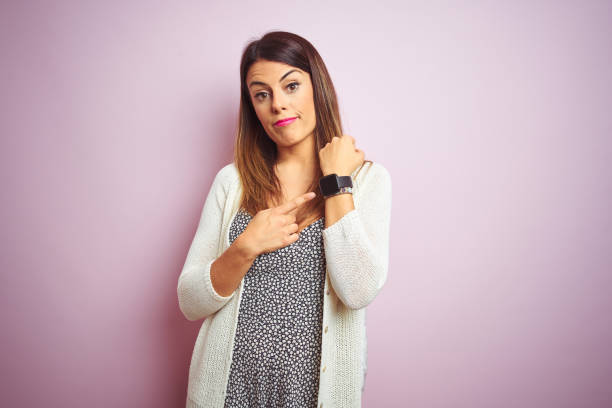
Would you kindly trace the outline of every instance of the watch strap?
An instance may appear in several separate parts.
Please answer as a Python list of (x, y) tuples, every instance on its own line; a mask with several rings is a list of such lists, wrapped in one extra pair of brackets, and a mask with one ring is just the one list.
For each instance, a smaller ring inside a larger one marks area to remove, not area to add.
[(321, 178), (319, 182), (320, 190), (324, 197), (329, 197), (334, 195), (348, 193), (352, 193), (352, 189), (353, 185), (351, 176), (338, 176), (336, 173), (332, 173)]
[(339, 188), (348, 187), (353, 187), (352, 180), (351, 176), (339, 176), (337, 177), (338, 181), (338, 186)]

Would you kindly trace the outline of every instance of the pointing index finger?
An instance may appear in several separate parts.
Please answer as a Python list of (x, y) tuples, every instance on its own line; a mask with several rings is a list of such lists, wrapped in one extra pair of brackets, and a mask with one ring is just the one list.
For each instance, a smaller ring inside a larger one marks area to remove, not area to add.
[(287, 213), (298, 207), (300, 205), (308, 201), (316, 196), (316, 193), (312, 191), (301, 195), (277, 207), (276, 207), (279, 212), (283, 213)]

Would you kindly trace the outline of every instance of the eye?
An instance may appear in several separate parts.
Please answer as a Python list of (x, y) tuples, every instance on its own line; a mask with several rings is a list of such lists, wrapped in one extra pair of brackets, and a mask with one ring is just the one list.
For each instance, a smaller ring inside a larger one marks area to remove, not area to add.
[(262, 101), (267, 94), (267, 92), (259, 92), (254, 95), (255, 99), (257, 99), (261, 101)]
[(292, 91), (296, 91), (300, 84), (297, 82), (291, 82), (291, 83), (287, 85), (287, 89), (288, 88)]

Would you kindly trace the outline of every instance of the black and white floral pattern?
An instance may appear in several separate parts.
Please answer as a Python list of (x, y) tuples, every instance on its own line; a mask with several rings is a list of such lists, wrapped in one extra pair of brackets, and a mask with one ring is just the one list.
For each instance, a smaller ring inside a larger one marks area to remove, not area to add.
[[(318, 399), (319, 373), (321, 349), (321, 329), (323, 313), (323, 293), (325, 277), (325, 260), (322, 233), (325, 224), (323, 216), (302, 230), (296, 242), (272, 252), (259, 255), (245, 276), (226, 397), (224, 407), (315, 407)], [(230, 242), (234, 241), (245, 229), (252, 217), (249, 213), (240, 209), (237, 213), (230, 228)]]

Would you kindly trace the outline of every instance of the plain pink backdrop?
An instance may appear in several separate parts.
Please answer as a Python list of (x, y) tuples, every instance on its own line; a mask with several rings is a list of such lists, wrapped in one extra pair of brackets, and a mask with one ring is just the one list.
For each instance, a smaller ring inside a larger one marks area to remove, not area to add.
[(364, 399), (365, 407), (472, 408), (612, 407), (611, 231), (612, 79), (612, 5), (610, 1), (462, 2), (351, 1), (265, 2), (51, 1), (2, 2), (0, 7), (1, 155), (1, 227), (2, 407), (184, 407), (189, 361), (200, 322), (187, 322), (178, 308), (176, 284), (214, 174), (230, 160), (238, 107), (240, 54), (248, 41), (274, 29), (291, 31), (310, 39), (325, 60), (337, 90), (345, 127), (368, 158), (382, 163), (392, 175), (393, 193), (389, 281), (368, 310), (368, 369)]

